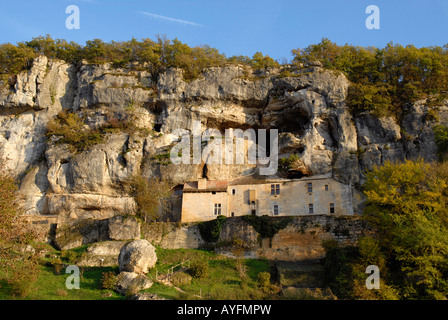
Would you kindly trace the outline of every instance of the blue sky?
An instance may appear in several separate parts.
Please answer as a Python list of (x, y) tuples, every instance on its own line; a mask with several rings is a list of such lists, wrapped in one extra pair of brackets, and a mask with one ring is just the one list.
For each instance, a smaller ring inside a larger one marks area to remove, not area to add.
[[(324, 37), (339, 44), (348, 43), (354, 45), (383, 47), (390, 41), (404, 45), (411, 44), (418, 46), (445, 45), (448, 41), (448, 0), (277, 0), (182, 0), (130, 0), (126, 1), (108, 0), (21, 0), (11, 1), (0, 0), (0, 43), (9, 42), (13, 43), (30, 40), (35, 36), (49, 34), (56, 38), (62, 38), (84, 44), (86, 40), (99, 38), (105, 41), (148, 38), (155, 39), (157, 34), (164, 34), (170, 39), (176, 38), (192, 46), (206, 44), (217, 49), (228, 56), (237, 55), (245, 55), (252, 56), (255, 52), (260, 51), (276, 59), (291, 58), (291, 50), (317, 43)], [(74, 4), (80, 8), (80, 30), (68, 30), (65, 26), (65, 21), (69, 15), (65, 13), (66, 6)], [(365, 12), (368, 5), (377, 5), (380, 10), (380, 30), (369, 30), (364, 26), (368, 16)]]

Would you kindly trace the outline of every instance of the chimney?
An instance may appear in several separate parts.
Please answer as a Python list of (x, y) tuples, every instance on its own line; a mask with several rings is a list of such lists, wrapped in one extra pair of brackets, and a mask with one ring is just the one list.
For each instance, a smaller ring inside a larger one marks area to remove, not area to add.
[(205, 178), (199, 178), (198, 181), (198, 189), (202, 190), (207, 188), (207, 179)]

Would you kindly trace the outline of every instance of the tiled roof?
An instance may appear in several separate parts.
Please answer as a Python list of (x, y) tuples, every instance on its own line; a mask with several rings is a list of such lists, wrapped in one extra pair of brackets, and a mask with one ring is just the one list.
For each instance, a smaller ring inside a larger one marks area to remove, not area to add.
[(225, 180), (207, 180), (205, 189), (198, 189), (198, 181), (194, 181), (185, 183), (183, 191), (186, 192), (195, 192), (216, 191), (227, 191), (227, 188), (229, 184), (229, 181)]

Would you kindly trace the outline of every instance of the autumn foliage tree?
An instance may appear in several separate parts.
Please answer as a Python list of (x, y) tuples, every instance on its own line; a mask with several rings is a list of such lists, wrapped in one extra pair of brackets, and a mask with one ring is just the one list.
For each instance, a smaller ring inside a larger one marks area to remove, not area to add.
[(2, 168), (0, 171), (0, 278), (6, 280), (10, 287), (13, 295), (25, 296), (31, 291), (33, 283), (37, 280), (39, 272), (37, 260), (34, 252), (25, 250), (27, 245), (33, 241), (35, 237), (34, 232), (28, 228), (26, 224), (20, 220), (21, 208), (15, 180)]
[(137, 174), (132, 176), (130, 179), (130, 186), (129, 191), (130, 195), (134, 197), (137, 205), (137, 210), (138, 216), (146, 222), (159, 221), (162, 217), (164, 209), (166, 209), (168, 205), (168, 200), (170, 188), (166, 182), (154, 177), (150, 179), (147, 179), (142, 176)]
[(448, 163), (425, 163), (421, 161), (406, 161), (405, 163), (397, 164), (388, 163), (371, 171), (367, 176), (367, 180), (364, 186), (367, 199), (364, 216), (377, 230), (379, 245), (379, 252), (385, 257), (390, 274), (389, 283), (398, 288), (401, 297), (407, 299), (446, 299), (448, 295), (448, 195)]

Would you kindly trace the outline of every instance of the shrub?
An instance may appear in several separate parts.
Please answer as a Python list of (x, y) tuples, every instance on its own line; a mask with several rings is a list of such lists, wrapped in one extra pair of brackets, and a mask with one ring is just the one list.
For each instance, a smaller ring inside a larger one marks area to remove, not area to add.
[(61, 273), (62, 269), (62, 260), (58, 257), (54, 257), (56, 258), (51, 258), (49, 261), (50, 264), (53, 268), (55, 274), (58, 275)]
[(104, 135), (98, 130), (90, 129), (76, 113), (70, 113), (63, 111), (55, 118), (50, 120), (47, 125), (47, 136), (60, 136), (58, 143), (65, 143), (69, 145), (73, 152), (81, 152), (89, 148), (94, 145), (104, 142)]
[(65, 250), (61, 252), (61, 258), (64, 258), (68, 263), (75, 264), (77, 259), (79, 255), (75, 252), (70, 250)]
[(104, 272), (102, 273), (101, 284), (101, 288), (107, 290), (109, 290), (113, 291), (114, 290), (117, 283), (117, 277), (115, 273), (111, 271), (107, 271), (109, 272)]
[(7, 281), (10, 287), (12, 294), (21, 297), (25, 297), (32, 291), (37, 280), (40, 272), (37, 266), (37, 262), (33, 259), (25, 259), (27, 260), (17, 261), (11, 265), (8, 271)]
[(269, 289), (270, 287), (270, 282), (271, 276), (269, 272), (259, 272), (257, 276), (258, 280), (258, 284), (261, 289), (264, 290), (264, 291)]
[(300, 160), (300, 159), (299, 155), (295, 154), (291, 154), (288, 158), (282, 158), (278, 160), (278, 166), (279, 170), (283, 172), (287, 172), (288, 170), (292, 169), (295, 163)]
[(192, 277), (195, 278), (202, 278), (207, 276), (209, 271), (209, 266), (207, 261), (200, 260), (196, 260), (190, 263), (189, 271)]

